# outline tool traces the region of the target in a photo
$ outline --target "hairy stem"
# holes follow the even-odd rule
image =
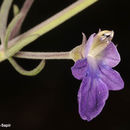
[[[72,59],[71,54],[70,52],[27,52],[21,51],[19,52],[15,55],[14,56],[18,58],[33,59]]]

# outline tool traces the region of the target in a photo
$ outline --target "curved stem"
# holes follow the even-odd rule
[[[44,68],[45,64],[45,60],[42,60],[37,67],[32,70],[28,71],[24,69],[11,57],[9,58],[8,59],[11,64],[15,69],[16,71],[23,75],[30,76],[34,76],[38,74],[40,72],[42,72],[40,71]]]
[[[21,51],[19,52],[15,55],[14,56],[18,58],[33,59],[72,59],[70,50],[69,52],[27,52]]]

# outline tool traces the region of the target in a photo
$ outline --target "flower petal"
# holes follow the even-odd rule
[[[124,82],[121,77],[119,73],[108,66],[100,66],[100,71],[101,71],[100,75],[99,75],[103,82],[106,83],[107,86],[109,90],[120,90],[124,88]]]
[[[120,60],[120,56],[118,52],[117,47],[111,42],[98,56],[97,55],[98,59],[103,63],[101,64],[107,65],[111,67],[115,67],[118,63],[119,65]]]
[[[76,62],[72,68],[71,66],[72,73],[75,78],[81,80],[79,79],[83,79],[83,78],[87,73],[87,68],[88,66],[87,59],[83,59],[76,61]]]
[[[88,76],[84,78],[81,84],[78,94],[79,110],[80,115],[83,120],[87,120],[89,121],[96,117],[98,115],[99,115],[103,108],[105,104],[105,102],[108,97],[108,90],[106,84],[99,79],[100,78],[95,78],[93,79],[92,77]]]
[[[85,50],[84,55],[86,58],[90,50],[93,43],[94,38],[95,34],[94,32],[89,38],[85,46]]]

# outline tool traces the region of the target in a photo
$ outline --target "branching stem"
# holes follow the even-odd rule
[[[11,40],[8,41],[8,49],[5,55],[5,52],[2,45],[1,47],[0,45],[0,62],[1,62],[13,56],[18,52],[24,47],[40,37],[41,35],[45,35],[44,34],[58,26],[69,19],[83,10],[97,1],[99,0],[78,0],[72,4],[61,11],[57,13],[57,14],[44,21],[40,24],[36,26],[24,33],[16,37]],[[41,59],[71,59],[70,54],[69,52],[65,53],[59,52],[61,53],[50,53],[47,55],[46,55],[47,53],[42,53],[44,58]],[[28,1],[30,4],[30,1],[33,3],[33,0],[29,0],[25,0]],[[37,54],[37,55],[40,59],[39,55],[42,55],[38,53]],[[9,0],[5,0],[6,2],[9,1]],[[20,55],[19,53],[19,57],[20,59]],[[3,26],[2,24],[1,28]],[[60,56],[63,55],[62,57]],[[23,57],[22,55],[21,58]],[[10,0],[11,1],[13,0]],[[31,7],[31,4],[30,5]],[[28,13],[28,10],[27,11]],[[18,54],[17,55],[18,57]]]

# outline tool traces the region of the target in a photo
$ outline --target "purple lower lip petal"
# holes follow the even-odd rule
[[[87,76],[89,77],[85,77],[82,82],[78,93],[79,110],[80,115],[82,119],[90,121],[91,120],[97,116],[102,110],[105,104],[105,102],[108,97],[108,90],[106,84],[101,81],[100,79],[96,78],[92,79],[94,78]]]

